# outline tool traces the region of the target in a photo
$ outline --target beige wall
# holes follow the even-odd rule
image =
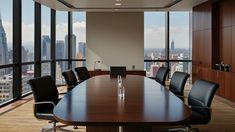
[[[87,44],[86,61],[88,69],[94,69],[94,61],[100,60],[102,62],[100,66],[101,70],[109,70],[109,67],[113,65],[117,66],[122,65],[127,67],[127,69],[132,69],[132,65],[135,65],[136,70],[144,70],[144,13],[140,12],[124,13],[126,12],[118,13],[113,13],[101,12],[97,13],[93,12],[87,12],[86,20],[87,22],[86,30],[87,34],[86,36],[87,40]]]

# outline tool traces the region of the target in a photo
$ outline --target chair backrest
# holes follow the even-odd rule
[[[78,67],[76,68],[75,69],[75,70],[78,76],[78,79],[82,81],[86,80],[90,78],[90,76],[89,72],[86,67]]]
[[[219,87],[219,85],[215,83],[205,80],[197,80],[193,85],[189,94],[188,101],[189,106],[193,106],[206,107],[210,107],[211,105],[211,103],[216,91]]]
[[[28,84],[30,85],[34,96],[35,102],[50,101],[57,103],[58,102],[58,98],[59,96],[57,88],[55,83],[51,76],[42,76],[44,77],[40,77],[28,80]]]
[[[113,77],[117,77],[117,75],[126,76],[126,66],[110,66],[110,76]]]
[[[190,75],[187,73],[182,72],[178,71],[176,71],[172,76],[169,86],[170,91],[174,93],[175,95],[179,95],[183,96],[184,94],[184,89],[186,82]]]
[[[165,86],[165,84],[166,78],[170,70],[169,68],[164,67],[160,67],[157,72],[156,75],[156,79],[155,77],[156,81]]]
[[[72,70],[70,70],[62,72],[62,76],[63,76],[65,80],[67,85],[70,86],[74,86],[78,85],[78,82],[76,76]]]

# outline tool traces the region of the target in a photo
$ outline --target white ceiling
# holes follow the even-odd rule
[[[34,0],[53,9],[57,10],[66,11],[95,11],[93,12],[104,11],[168,11],[188,11],[192,10],[192,7],[199,4],[204,2],[208,0],[206,0]],[[66,3],[63,5],[63,1]],[[120,5],[115,5],[117,4],[122,4]]]

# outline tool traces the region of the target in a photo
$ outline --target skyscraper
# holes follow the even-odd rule
[[[82,55],[82,58],[86,58],[86,43],[84,42],[80,42],[78,43],[79,47],[78,46],[79,50],[78,48],[79,53],[83,54]]]
[[[174,40],[172,40],[171,43],[171,50],[174,50],[175,48],[174,44]]]
[[[82,58],[76,58],[78,59],[82,59],[86,58],[86,43],[84,42],[79,42],[78,45],[79,50],[78,48],[79,54],[78,52],[79,56],[80,57]],[[83,61],[82,64],[82,66],[85,66],[85,61]]]
[[[41,55],[43,60],[49,60],[50,58],[50,39],[49,35],[43,35],[42,38],[42,42],[41,46],[42,54]]]
[[[56,59],[64,59],[64,41],[62,40],[57,40],[56,43]],[[58,62],[61,69],[63,69],[63,62],[61,61],[59,62]]]
[[[1,13],[0,14],[0,65],[8,64],[9,63],[8,60],[9,62],[8,53],[7,41],[6,34],[4,28],[2,24]],[[2,70],[4,69],[0,70],[0,75],[2,75],[6,74],[6,70]]]
[[[73,33],[71,36],[71,50],[72,48],[71,54],[71,58],[74,59],[76,58],[76,37]],[[65,51],[65,53],[64,51],[65,55],[65,58],[68,58],[68,35],[66,35],[65,38],[65,49],[64,47]],[[76,62],[75,64],[74,62],[72,67],[76,67]]]

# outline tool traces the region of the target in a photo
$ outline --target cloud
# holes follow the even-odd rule
[[[77,42],[86,42],[86,22],[84,21],[80,22],[76,21],[78,22],[73,23],[73,32],[77,37]]]
[[[163,26],[153,26],[151,27],[145,28],[144,35],[145,48],[165,48],[165,27]],[[175,48],[189,48],[189,37],[186,36],[189,36],[189,27],[177,26],[170,28],[170,43],[173,39],[175,43]]]
[[[22,39],[23,45],[28,46],[34,44],[34,24],[28,24],[22,23]],[[78,21],[73,23],[74,28],[73,29],[74,34],[77,36],[77,42],[86,42],[86,23],[85,21],[79,22]],[[68,27],[66,23],[61,23],[56,25],[56,31],[57,31],[56,35],[56,39],[59,40],[65,40],[65,35],[69,34],[68,33]],[[7,38],[7,42],[10,48],[11,46],[12,48],[13,37],[13,33],[12,29],[13,27],[12,22],[4,21],[3,22],[3,26],[5,30]],[[48,25],[42,24],[42,35],[49,35],[50,37],[50,26]]]
[[[165,27],[163,26],[153,26],[151,27],[145,28],[144,33],[144,38],[145,48],[164,48],[165,46]],[[175,43],[175,48],[189,48],[189,37],[185,37],[185,36],[189,36],[189,27],[185,26],[176,26],[170,28],[170,43],[173,39]],[[86,42],[86,22],[84,21],[78,22],[80,21],[77,21],[73,23],[73,32],[76,36],[77,38],[77,42]],[[25,45],[33,44],[34,42],[34,25],[32,24],[24,24],[23,22],[22,27],[23,32],[22,35],[22,40]],[[56,29],[57,33],[56,38],[58,40],[63,40],[65,39],[65,35],[67,35],[67,25],[66,23],[56,24]],[[9,47],[10,48],[12,44],[12,36],[13,38],[12,29],[12,24],[11,22],[3,21],[3,25],[6,32],[7,40]],[[42,35],[50,35],[50,29],[49,25],[42,24]]]
[[[5,21],[2,22],[2,23],[6,33],[7,40],[8,46],[9,44],[11,48],[12,45],[13,37],[13,30],[12,32],[13,28],[12,23]]]
[[[34,43],[34,24],[28,24],[22,23],[22,45],[26,44],[30,44],[33,45]]]
[[[145,28],[144,33],[144,38],[145,48],[165,48],[165,27],[147,27],[149,28]]]

